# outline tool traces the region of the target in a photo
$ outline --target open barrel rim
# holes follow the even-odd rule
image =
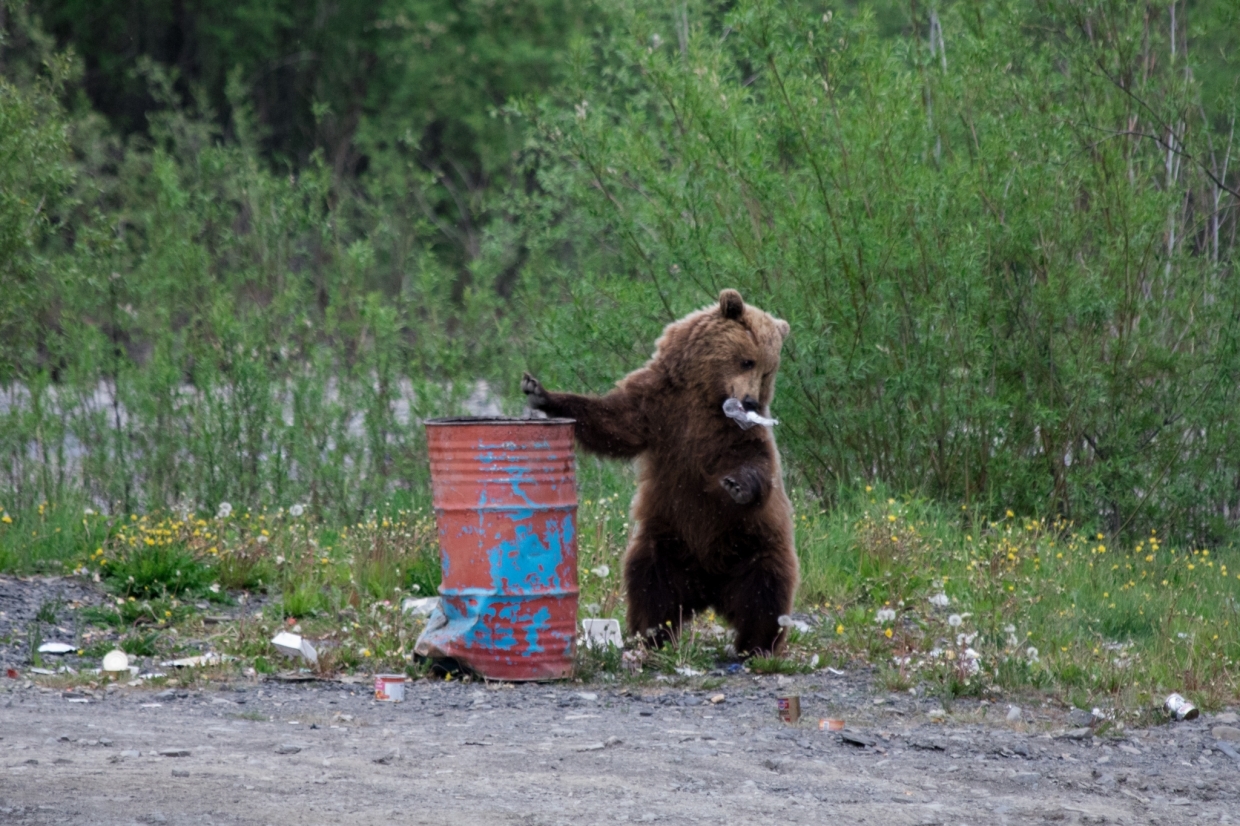
[[[455,426],[482,425],[486,426],[503,425],[554,425],[575,423],[575,419],[567,418],[534,418],[462,416],[460,417],[444,417],[425,420],[424,425],[429,426]]]

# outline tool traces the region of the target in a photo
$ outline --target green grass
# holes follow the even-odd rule
[[[1008,516],[992,522],[973,512],[890,495],[882,489],[860,488],[842,494],[838,507],[828,510],[802,494],[794,496],[802,581],[797,608],[814,618],[809,631],[794,633],[784,657],[749,660],[747,668],[754,673],[796,673],[827,665],[870,664],[890,691],[919,686],[946,699],[1006,692],[1041,692],[1070,704],[1149,708],[1165,692],[1180,690],[1208,710],[1240,699],[1240,558],[1234,548],[1185,548],[1152,536],[1122,545],[1066,524],[1049,524]],[[153,653],[168,643],[167,629],[199,622],[194,600],[224,600],[242,584],[278,597],[261,615],[206,630],[219,650],[237,654],[255,668],[276,669],[290,666],[268,643],[275,631],[294,626],[315,640],[322,653],[321,669],[413,669],[412,644],[422,624],[399,611],[401,599],[436,592],[439,550],[428,510],[396,510],[347,525],[331,525],[281,512],[194,518],[154,515],[117,518],[66,516],[70,508],[48,506],[7,523],[7,548],[25,560],[15,571],[48,570],[51,561],[101,579],[120,596],[102,606],[80,610],[82,620],[112,630],[114,642],[132,653]],[[628,468],[585,460],[580,467],[578,525],[581,616],[625,618],[621,570],[633,476]],[[675,641],[627,660],[617,651],[582,651],[578,676],[614,675],[632,679],[710,671],[728,657],[715,615],[696,617]],[[41,517],[56,541],[21,545],[12,537]]]
[[[18,512],[9,512],[0,506],[0,571],[22,574],[39,573],[66,573],[85,548],[99,548],[107,541],[113,521],[74,501],[58,503],[46,503]]]

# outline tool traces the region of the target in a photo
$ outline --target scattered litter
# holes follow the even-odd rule
[[[7,668],[6,673],[7,678],[16,679],[19,677],[19,672],[14,668]]]
[[[777,707],[779,718],[784,722],[790,724],[794,724],[799,721],[801,712],[799,695],[791,695],[777,698]]]
[[[159,750],[157,753],[161,756],[168,757],[186,757],[190,756],[190,750],[183,748],[167,748]]]
[[[725,416],[734,420],[743,430],[747,430],[755,424],[770,427],[778,424],[778,420],[765,417],[753,411],[746,411],[741,400],[730,398],[723,403],[722,408]]]
[[[873,747],[877,742],[874,738],[856,731],[845,729],[841,731],[841,741],[848,744],[861,747]]]
[[[623,649],[621,628],[617,619],[588,618],[581,621],[584,635],[584,641],[587,648],[614,646]]]
[[[732,675],[737,674],[744,670],[744,665],[741,663],[731,663],[724,669],[727,675]]]
[[[795,619],[788,615],[780,615],[777,621],[780,627],[796,629],[799,633],[806,634],[811,630],[810,625],[804,621]]]
[[[836,668],[827,666],[825,670],[829,673],[838,676],[844,676],[845,672]]]
[[[1019,722],[1022,718],[1022,711],[1020,707],[1015,705],[1010,706],[1006,716],[1007,721],[1012,722]]]
[[[713,695],[709,698],[709,702],[714,705],[716,705],[724,703],[726,699],[725,695],[721,693],[718,693]]]
[[[119,757],[124,758],[136,758],[141,756],[141,752],[138,750],[123,750],[119,755]]]
[[[275,754],[285,755],[298,754],[302,749],[302,747],[291,743],[286,743],[278,746],[275,750]]]
[[[217,666],[225,662],[236,659],[231,655],[223,655],[215,653],[207,654],[183,658],[159,663],[161,667],[175,667],[179,668],[192,667],[202,667]]]
[[[680,675],[687,677],[699,676],[703,674],[703,671],[687,666],[676,667],[675,672]]]
[[[819,729],[826,731],[842,731],[845,726],[845,721],[841,718],[822,718],[819,722]]]
[[[140,707],[146,709],[161,708],[163,703],[155,703],[151,703],[141,704]]]
[[[576,696],[583,700],[590,702],[597,701],[598,697],[597,693],[589,692],[577,692]]]
[[[1200,713],[1196,707],[1181,695],[1177,693],[1172,693],[1166,699],[1164,703],[1164,709],[1179,721],[1192,720],[1197,718]]]
[[[406,598],[402,603],[402,611],[415,617],[429,617],[440,604],[440,597],[424,597],[422,598]]]
[[[69,704],[70,703],[85,704],[89,703],[89,699],[85,698],[72,698],[68,699]]]
[[[313,664],[317,662],[317,653],[313,645],[298,634],[287,632],[279,632],[271,641],[280,652],[291,657],[301,657]]]
[[[47,654],[62,655],[70,653],[76,650],[75,646],[64,643],[56,642],[46,642],[39,646],[38,652]]]
[[[147,672],[138,674],[138,679],[147,680],[167,677],[166,673],[162,672]]]
[[[581,752],[602,750],[606,748],[605,744],[602,742],[597,742],[576,746],[573,751]]]
[[[816,669],[820,662],[820,657],[818,654],[814,654],[811,659],[809,665],[810,669]]]
[[[932,709],[926,714],[932,722],[941,722],[945,721],[947,714],[945,710],[941,709]]]
[[[110,651],[103,657],[102,664],[102,670],[105,672],[124,672],[130,670],[128,656],[123,650],[115,649]]]
[[[385,702],[403,702],[404,698],[406,677],[399,674],[377,674],[374,679],[374,694],[375,700]]]

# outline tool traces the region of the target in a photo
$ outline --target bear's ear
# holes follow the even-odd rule
[[[733,320],[737,320],[741,318],[744,312],[744,303],[742,297],[739,292],[733,289],[724,289],[719,296],[719,300],[721,312],[724,318]]]
[[[786,339],[790,332],[790,326],[787,321],[780,319],[776,319],[775,322],[776,327],[779,332],[782,339]]]

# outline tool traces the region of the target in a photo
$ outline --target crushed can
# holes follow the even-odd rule
[[[406,676],[398,674],[377,674],[374,681],[374,690],[375,700],[383,702],[403,702]]]
[[[1179,693],[1172,693],[1166,699],[1164,703],[1164,709],[1178,721],[1192,720],[1197,718],[1200,713],[1196,707]]]

